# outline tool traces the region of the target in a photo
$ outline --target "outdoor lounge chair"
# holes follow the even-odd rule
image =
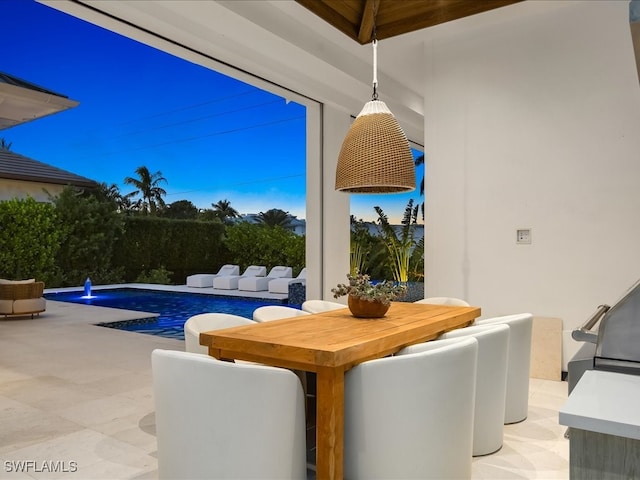
[[[272,268],[266,277],[247,277],[239,279],[238,284],[238,290],[249,291],[264,291],[268,290],[269,283],[275,279],[282,278],[292,278],[292,268],[284,266],[277,266]]]
[[[186,280],[187,287],[203,288],[208,287],[213,287],[213,281],[215,277],[234,275],[239,275],[239,266],[227,264],[220,268],[217,274],[195,274],[187,277],[187,282]]]
[[[31,315],[31,318],[46,310],[46,301],[43,296],[44,282],[33,279],[11,281],[13,280],[0,279],[0,315],[8,316],[11,315]]]
[[[246,269],[242,275],[236,275],[216,276],[213,280],[213,289],[232,290],[238,289],[238,282],[241,278],[250,277],[265,277],[267,272],[265,266],[261,266],[251,265]]]
[[[306,283],[306,268],[303,268],[299,274],[296,278],[280,278],[272,280],[268,285],[268,291],[271,293],[275,293],[288,294],[289,289],[289,285],[294,282]]]

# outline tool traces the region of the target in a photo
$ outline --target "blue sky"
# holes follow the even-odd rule
[[[81,103],[76,108],[1,131],[0,136],[11,142],[13,151],[100,182],[118,185],[122,193],[129,193],[132,188],[122,183],[126,176],[135,176],[137,166],[146,165],[151,172],[161,171],[166,180],[167,203],[187,199],[200,208],[210,208],[212,203],[227,198],[240,213],[256,213],[277,207],[301,218],[305,218],[305,107],[272,94],[113,33],[30,0],[0,0],[0,17],[4,20],[0,33],[0,44],[12,47],[3,49],[0,70],[64,95]],[[373,205],[380,205],[392,220],[402,214],[409,198],[420,198],[417,192],[406,195],[352,195],[352,214],[367,220],[374,219]]]

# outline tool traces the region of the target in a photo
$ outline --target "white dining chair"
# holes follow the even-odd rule
[[[255,321],[237,315],[222,313],[202,313],[188,318],[184,325],[185,347],[185,351],[195,353],[208,354],[208,348],[199,344],[199,336],[201,332],[233,327],[238,326],[255,324]]]
[[[358,365],[345,373],[344,448],[344,477],[351,479],[469,479],[471,475],[472,442],[478,342],[474,337],[445,340],[432,348],[428,346],[420,353],[393,356],[368,361]]]
[[[297,480],[306,478],[306,434],[302,388],[297,378],[288,370],[267,366],[219,361],[212,357],[192,353],[157,349],[152,352],[152,371],[157,443],[158,475],[159,479],[250,479]]]
[[[263,322],[306,315],[309,315],[309,313],[296,308],[277,305],[269,305],[256,308],[253,313],[253,320],[257,322]]]
[[[451,306],[470,306],[469,303],[461,299],[453,297],[430,297],[415,301],[414,303],[425,304],[431,304]]]
[[[509,338],[509,327],[505,325],[499,325],[473,326],[453,330],[442,335],[435,340],[414,345],[401,350],[398,354],[416,353],[422,351],[427,347],[432,348],[441,342],[451,339],[457,339],[469,337],[475,338],[478,343],[478,355],[476,376],[477,380],[475,397],[473,439],[473,456],[487,455],[496,452],[502,447],[503,441],[504,422]]]
[[[504,424],[510,424],[520,422],[526,419],[528,414],[528,407],[532,329],[533,316],[529,313],[524,313],[490,318],[475,321],[474,325],[508,324],[510,331],[509,341],[505,413]]]
[[[347,305],[341,303],[324,300],[308,300],[303,302],[301,306],[302,310],[312,314],[315,313],[319,313],[339,309],[343,309],[348,308]]]
[[[253,321],[261,323],[286,318],[310,315],[310,313],[291,307],[276,305],[270,305],[259,307],[253,312]],[[308,410],[308,405],[307,398],[309,391],[309,384],[311,381],[315,383],[315,379],[314,372],[307,372],[303,370],[291,369],[292,372],[298,377],[303,388],[305,403],[305,416]]]

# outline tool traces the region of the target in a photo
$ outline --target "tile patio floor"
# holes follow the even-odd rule
[[[183,350],[184,342],[177,340],[95,326],[97,322],[144,318],[145,313],[49,301],[46,312],[33,320],[27,317],[0,319],[0,479],[44,479],[53,478],[102,479],[157,479],[156,443],[154,433],[154,408],[151,388],[150,355],[154,348]],[[564,428],[558,424],[558,409],[566,399],[567,386],[565,382],[531,379],[530,416],[525,422],[505,427],[504,447],[496,454],[473,459],[473,479],[568,479],[569,442],[563,438]],[[35,461],[39,468],[46,462],[58,462],[68,470],[76,461],[77,473],[24,472],[14,472],[17,461]]]

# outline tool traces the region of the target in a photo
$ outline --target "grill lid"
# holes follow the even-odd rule
[[[639,370],[631,373],[640,373],[640,280],[639,280],[605,313],[600,322],[594,362],[594,368],[605,370],[627,372],[631,370]]]

